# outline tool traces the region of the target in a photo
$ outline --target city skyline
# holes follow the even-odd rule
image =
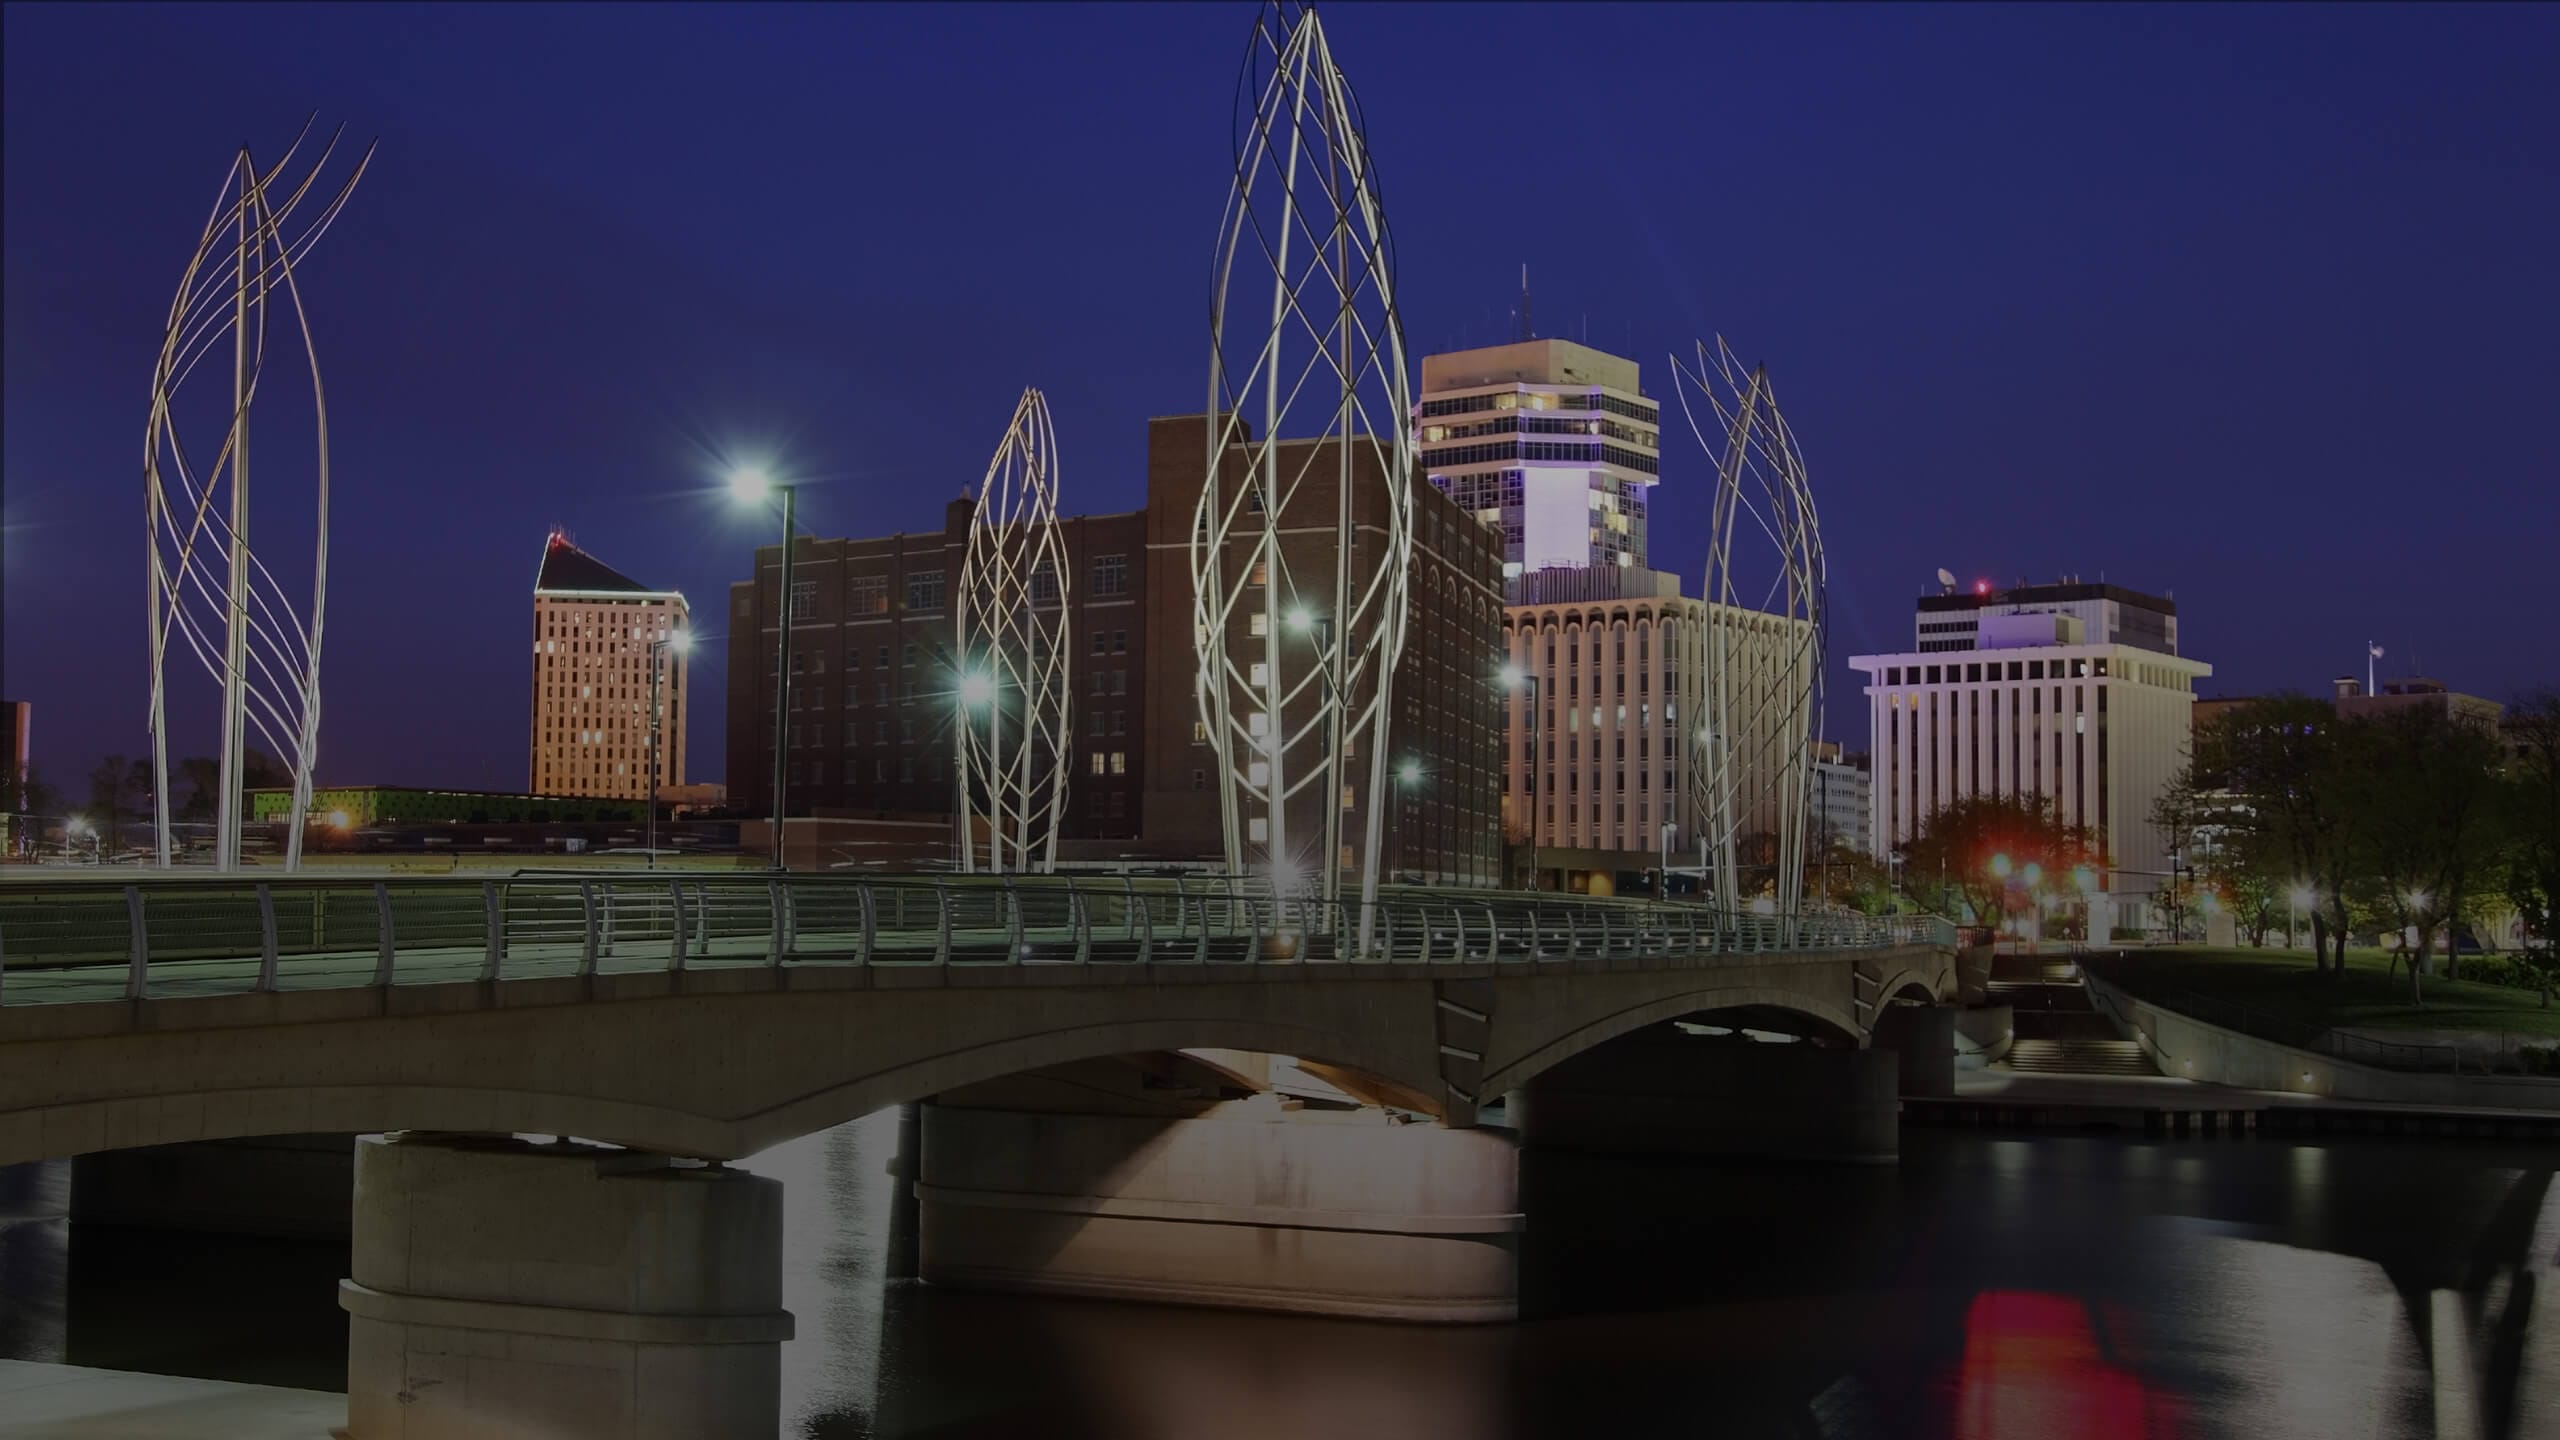
[[[311,259],[340,490],[332,616],[361,635],[438,600],[398,646],[332,651],[319,779],[514,787],[523,712],[498,702],[404,731],[422,687],[520,697],[521,551],[551,526],[700,602],[740,575],[761,536],[716,493],[725,463],[762,458],[801,480],[805,523],[830,537],[929,530],[984,459],[968,453],[1027,382],[1049,390],[1078,465],[1077,512],[1126,510],[1143,493],[1145,418],[1199,409],[1211,211],[1229,176],[1223,125],[1245,14],[1206,8],[1087,12],[1072,29],[1164,83],[1123,89],[1047,61],[1065,20],[1027,9],[990,28],[927,12],[640,12],[602,38],[553,11],[469,19],[407,9],[207,20],[170,10],[122,51],[87,43],[108,21],[69,10],[9,12],[5,690],[37,705],[36,763],[61,785],[106,751],[143,749],[142,605],[129,603],[135,441],[158,308],[207,168],[243,139],[274,147],[315,107],[383,145],[337,245]],[[2543,316],[2560,297],[2531,237],[2554,232],[2553,102],[2527,89],[2547,14],[2470,12],[2420,25],[2398,12],[2211,13],[2157,26],[2135,12],[1918,14],[1616,11],[1614,32],[1650,35],[1610,73],[1547,72],[1542,85],[1603,84],[1629,108],[1592,167],[1598,199],[1485,226],[1472,189],[1525,156],[1589,154],[1592,132],[1520,128],[1502,88],[1416,82],[1498,63],[1508,47],[1439,11],[1348,8],[1332,21],[1359,48],[1414,356],[1508,340],[1525,260],[1541,330],[1655,367],[1701,332],[1769,362],[1804,430],[1833,555],[1834,654],[1890,652],[1935,566],[2000,585],[2068,572],[2176,594],[2219,691],[2318,690],[2370,639],[2460,689],[2501,698],[2555,668],[2552,636],[2479,618],[2560,610],[2525,546],[2560,526],[2549,440],[2528,427],[2557,374]],[[1684,146],[1671,66],[1685,36],[1749,49],[1765,63],[1703,103],[1765,144]],[[1687,446],[1668,445],[1653,510],[1654,564],[1697,584],[1711,474]],[[896,47],[910,63],[852,90],[800,70],[831,45]],[[907,116],[943,131],[935,160],[794,137],[894,134]],[[2283,66],[2287,104],[2196,56],[2216,46]],[[515,54],[460,108],[444,46]],[[667,215],[653,180],[717,164],[702,213]],[[1944,94],[1929,69],[1955,50],[2002,83]],[[65,144],[60,127],[112,98],[132,119]],[[207,52],[288,84],[211,89]],[[1046,233],[1006,225],[1012,185],[1053,207]],[[697,717],[692,746],[725,749],[718,714]],[[1861,748],[1847,705],[1833,705],[1829,736]],[[86,596],[79,626],[49,624],[69,594]],[[679,82],[700,102],[648,113]],[[1019,146],[1052,165],[1026,179]]]

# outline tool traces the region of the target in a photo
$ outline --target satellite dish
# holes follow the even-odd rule
[[[1948,569],[1941,567],[1936,572],[1939,583],[1951,590],[1956,584],[1956,578]]]

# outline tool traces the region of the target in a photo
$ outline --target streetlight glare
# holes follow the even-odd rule
[[[992,677],[984,671],[970,671],[962,677],[959,688],[962,703],[973,708],[988,704],[995,698],[996,686]]]
[[[1523,668],[1515,663],[1507,663],[1500,667],[1498,677],[1501,684],[1507,689],[1520,689],[1526,678]]]
[[[1411,785],[1419,781],[1422,772],[1418,762],[1408,759],[1399,766],[1398,775],[1401,782],[1407,785]]]
[[[2040,883],[2043,873],[2040,864],[2030,861],[2024,868],[2023,875],[2025,885],[2032,887]]]
[[[688,654],[692,644],[690,632],[685,630],[675,630],[664,643],[671,652],[680,655]]]
[[[1989,869],[1994,876],[2005,879],[2010,875],[2012,867],[2010,857],[2003,851],[1994,855],[1989,862]]]
[[[748,465],[739,467],[730,473],[728,483],[732,495],[740,501],[751,504],[763,502],[772,491],[772,482],[768,473],[760,466]]]
[[[2317,898],[2316,893],[2309,885],[2295,887],[2291,892],[2290,897],[2295,909],[2310,909]]]
[[[1286,616],[1286,623],[1292,631],[1304,633],[1310,629],[1313,623],[1311,613],[1304,605],[1291,607]]]
[[[2074,876],[2075,887],[2085,893],[2094,892],[2097,887],[2097,878],[2095,872],[2088,866],[2075,867]]]

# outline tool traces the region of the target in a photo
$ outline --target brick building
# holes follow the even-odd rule
[[[1068,590],[1073,735],[1062,860],[1215,860],[1221,847],[1216,776],[1196,700],[1188,540],[1208,443],[1204,415],[1151,421],[1145,509],[1060,520],[1072,578]],[[790,756],[791,814],[826,817],[945,816],[953,814],[955,683],[951,609],[974,509],[966,497],[950,503],[940,532],[861,539],[800,539],[794,562],[794,672]],[[1502,627],[1500,537],[1416,478],[1416,569],[1407,650],[1395,684],[1389,784],[1399,798],[1385,825],[1388,871],[1451,883],[1492,884],[1500,862],[1500,698],[1488,680],[1499,666]],[[777,645],[779,547],[758,550],[754,580],[731,587],[728,770],[732,801],[747,814],[769,813]],[[1289,571],[1302,586],[1331,585],[1330,531],[1288,540]],[[1378,526],[1364,523],[1351,563],[1373,563]],[[1365,814],[1345,812],[1345,835],[1357,835]]]
[[[534,588],[529,788],[536,795],[644,800],[656,790],[684,781],[690,668],[681,640],[690,624],[687,603],[681,593],[651,589],[603,564],[556,531],[547,536]],[[660,723],[654,788],[651,781],[650,711],[653,693]]]

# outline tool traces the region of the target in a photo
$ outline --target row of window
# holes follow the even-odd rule
[[[1659,473],[1658,458],[1602,442],[1572,443],[1552,441],[1516,441],[1504,443],[1480,443],[1438,448],[1423,453],[1419,458],[1428,467],[1456,466],[1516,459],[1523,460],[1605,463],[1647,474]]]
[[[2107,657],[2090,658],[1993,662],[1897,667],[1885,667],[1885,684],[1891,686],[1929,684],[1998,682],[2004,678],[2002,673],[2004,662],[2008,681],[2095,677],[2104,678],[2109,674]]]

